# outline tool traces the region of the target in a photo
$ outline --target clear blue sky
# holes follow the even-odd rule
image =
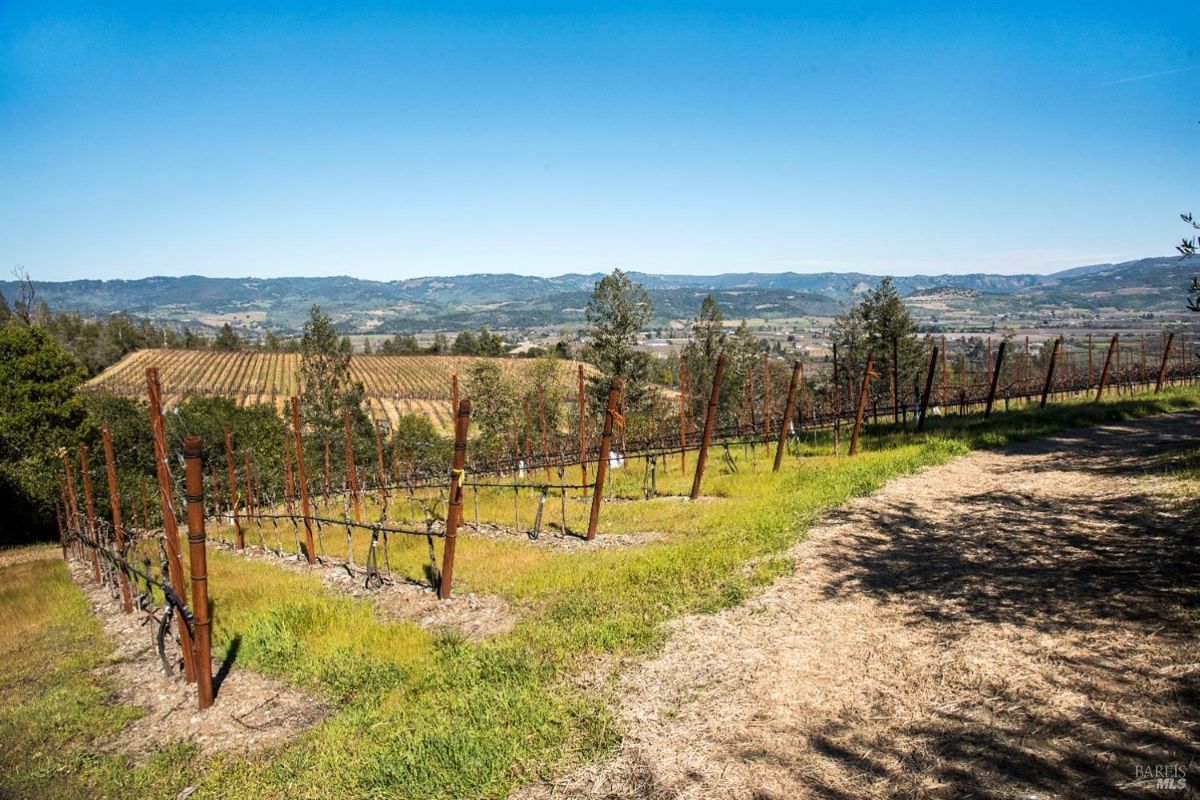
[[[474,272],[556,273],[621,268],[661,272],[849,270],[890,273],[1042,270],[1169,253],[1184,232],[1177,212],[1200,209],[1200,48],[1195,3],[1007,3],[877,4],[757,7],[529,4],[509,7],[351,3],[199,4],[0,2],[0,270],[23,264],[37,279],[137,277],[155,274],[356,276],[381,279]]]

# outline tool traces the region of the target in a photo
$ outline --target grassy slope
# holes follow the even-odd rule
[[[505,595],[522,616],[513,632],[479,645],[450,635],[432,635],[411,624],[379,622],[366,604],[324,591],[315,579],[217,551],[209,563],[219,650],[239,639],[238,664],[299,683],[332,699],[338,713],[295,742],[268,755],[226,755],[201,763],[187,746],[165,744],[160,756],[129,770],[118,757],[91,754],[94,745],[137,711],[106,704],[107,687],[91,670],[110,651],[59,562],[35,562],[0,569],[0,796],[111,796],[141,789],[162,797],[194,783],[201,787],[195,797],[502,797],[512,785],[544,773],[558,762],[598,757],[617,740],[604,700],[605,682],[585,689],[571,679],[601,663],[637,654],[661,641],[664,621],[693,610],[715,610],[739,601],[792,566],[783,553],[816,516],[852,496],[869,492],[892,477],[982,446],[1041,435],[1058,429],[1196,406],[1200,397],[1179,390],[1164,396],[1000,414],[989,422],[940,419],[926,438],[878,434],[856,460],[823,456],[792,460],[778,476],[759,470],[726,475],[714,458],[705,492],[723,499],[686,506],[673,499],[611,505],[603,517],[607,531],[658,530],[667,535],[642,547],[581,553],[551,552],[512,542],[464,538],[460,550],[460,588]],[[421,545],[397,545],[394,564],[415,571],[421,556]],[[614,484],[618,494],[634,495],[640,487],[641,469],[630,469]],[[658,484],[663,491],[681,491],[686,481],[674,463]],[[485,516],[511,508],[511,492],[484,499]]]

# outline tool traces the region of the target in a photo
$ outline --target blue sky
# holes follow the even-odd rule
[[[665,272],[860,270],[873,273],[1042,271],[1168,253],[1184,232],[1177,213],[1200,208],[1196,177],[1200,147],[1200,48],[1193,3],[1014,4],[842,4],[743,7],[537,4],[498,6],[390,4],[69,4],[0,1],[0,270],[22,265],[38,279],[139,277],[153,274],[256,275],[349,275],[380,279],[478,272],[557,273],[625,269]]]

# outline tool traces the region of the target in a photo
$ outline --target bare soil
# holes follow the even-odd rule
[[[520,791],[520,797],[648,798],[1111,798],[1195,796],[1200,782],[1200,534],[1195,500],[1167,493],[1161,467],[1165,454],[1200,443],[1200,415],[1176,414],[1059,435],[997,451],[979,452],[896,481],[830,515],[790,551],[797,569],[753,600],[723,613],[679,619],[664,650],[621,677],[618,715],[626,734],[611,760]],[[1159,788],[1154,769],[1186,773],[1187,788]]]
[[[471,641],[478,641],[510,631],[515,624],[517,616],[505,598],[495,595],[481,595],[457,592],[447,601],[440,601],[430,584],[420,585],[392,576],[385,576],[385,585],[367,588],[361,565],[348,570],[346,566],[331,559],[313,566],[295,554],[285,553],[281,555],[272,550],[249,544],[240,552],[225,543],[216,541],[217,546],[244,557],[263,560],[299,573],[315,575],[330,589],[371,602],[381,617],[388,620],[412,622],[431,630],[452,630]]]
[[[560,525],[555,524],[542,530],[536,538],[530,536],[530,531],[503,526],[499,526],[483,523],[466,525],[462,528],[460,535],[476,535],[500,540],[517,541],[530,546],[546,549],[570,552],[621,549],[640,546],[662,538],[665,534],[653,531],[622,534],[599,534],[589,542],[584,536],[573,533],[562,533]]]
[[[281,682],[213,659],[212,667],[216,692],[215,704],[205,711],[198,711],[196,686],[186,682],[179,670],[167,676],[154,642],[157,627],[143,612],[123,613],[110,588],[96,585],[90,565],[76,560],[69,567],[115,647],[110,662],[97,670],[111,679],[116,687],[114,702],[142,707],[147,713],[127,725],[116,737],[100,744],[101,751],[122,753],[136,758],[167,742],[185,740],[194,743],[205,756],[222,750],[242,753],[284,744],[329,713],[327,705]],[[168,659],[178,665],[179,647],[168,641]]]

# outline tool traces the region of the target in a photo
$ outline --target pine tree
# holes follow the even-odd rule
[[[618,268],[597,282],[587,305],[586,312],[591,340],[588,350],[590,360],[601,370],[602,376],[589,378],[588,385],[596,407],[603,407],[607,400],[608,390],[612,377],[621,377],[624,381],[627,406],[639,404],[644,394],[644,384],[649,373],[649,357],[635,348],[642,328],[653,314],[648,292]]]
[[[332,432],[340,429],[342,408],[357,410],[362,401],[363,386],[351,380],[350,369],[351,352],[343,346],[349,339],[340,339],[330,319],[315,303],[311,308],[309,321],[305,323],[300,346],[301,353],[302,409],[307,423],[323,431]]]
[[[692,401],[691,414],[696,415],[702,414],[711,392],[718,357],[725,351],[727,338],[723,325],[723,316],[713,296],[708,294],[702,302],[699,316],[693,321],[691,338],[682,351],[682,360],[688,376],[688,393]],[[722,407],[727,405],[723,397]]]

